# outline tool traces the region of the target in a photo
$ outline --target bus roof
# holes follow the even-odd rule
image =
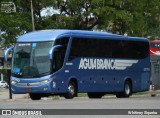
[[[80,36],[84,35],[82,36],[93,37],[104,37],[113,38],[111,39],[116,38],[122,38],[128,40],[143,41],[147,41],[146,38],[134,37],[130,37],[121,35],[113,34],[105,32],[90,31],[82,30],[64,30],[58,29],[60,30],[55,29],[57,30],[43,30],[35,31],[28,33],[25,34],[21,36],[17,39],[17,42],[36,42],[49,41],[53,41],[58,38],[62,36]]]

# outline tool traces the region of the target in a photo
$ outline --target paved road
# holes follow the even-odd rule
[[[93,108],[100,109],[160,109],[160,94],[155,97],[151,97],[150,95],[144,96],[133,96],[129,98],[119,98],[119,99],[114,96],[106,96],[101,99],[90,99],[87,97],[80,97],[69,100],[65,99],[62,96],[60,99],[44,98],[38,101],[33,101],[27,98],[28,95],[26,94],[13,94],[13,98],[11,101],[9,98],[8,90],[0,90],[0,109],[5,108],[15,108],[19,109],[23,108],[42,109],[40,108],[47,109],[95,109]]]
[[[33,101],[29,99],[24,98],[24,95],[19,96],[13,95],[13,100],[6,99],[0,100],[0,109],[160,109],[160,95],[158,95],[155,97],[151,97],[150,95],[146,96],[134,96],[130,98],[123,98],[119,99],[115,97],[104,97],[101,99],[90,99],[86,97],[80,98],[82,97],[71,99],[73,100],[67,100],[63,98],[58,99],[44,98],[41,100],[37,101]],[[152,116],[140,116],[143,118],[149,118]],[[151,117],[160,118],[160,116],[153,116]],[[112,116],[112,118],[116,118],[116,116]],[[70,118],[70,116],[66,116],[69,118]],[[57,116],[58,118],[61,116]],[[128,116],[124,116],[124,118],[126,117]],[[86,115],[85,118],[87,117]],[[82,117],[81,115],[80,117]],[[95,117],[94,115],[93,117]]]
[[[114,97],[105,97],[101,99],[97,99],[81,98],[75,98],[71,100],[67,100],[63,98],[57,100],[44,98],[41,100],[37,101],[33,101],[29,99],[22,99],[10,100],[6,100],[0,101],[0,109],[5,108],[5,109],[9,108],[26,109],[95,109],[93,108],[100,109],[160,109],[160,96],[154,97],[147,96],[145,97],[139,97],[123,98],[119,99]]]

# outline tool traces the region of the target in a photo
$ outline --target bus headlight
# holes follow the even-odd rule
[[[41,81],[42,84],[45,84],[51,81],[50,79],[46,80]]]
[[[17,82],[13,80],[12,79],[11,84],[13,84],[13,85],[17,84]]]

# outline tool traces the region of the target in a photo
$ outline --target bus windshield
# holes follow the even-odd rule
[[[14,49],[14,53],[12,63],[12,75],[16,77],[27,77],[25,78],[34,77],[38,77],[43,76],[51,72],[51,63],[48,56],[49,55],[49,51],[51,48],[53,44],[53,42],[40,42],[36,43],[17,43]]]

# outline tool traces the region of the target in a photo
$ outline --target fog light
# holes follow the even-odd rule
[[[56,82],[53,81],[53,88],[56,88]]]

